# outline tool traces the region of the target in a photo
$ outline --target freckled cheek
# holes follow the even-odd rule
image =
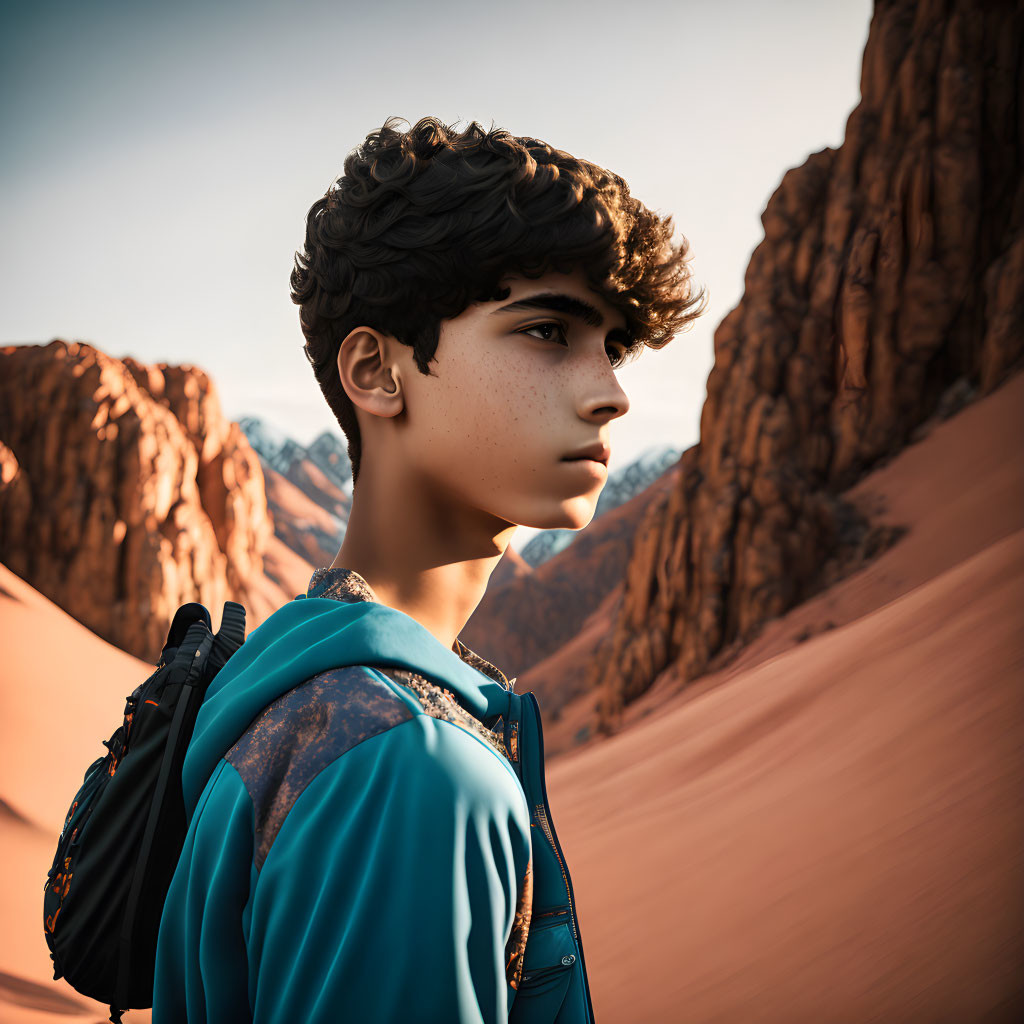
[[[495,473],[506,476],[512,464],[534,465],[551,445],[552,401],[542,381],[537,380],[538,366],[530,359],[473,360],[464,352],[460,380],[447,382],[442,401],[433,409],[434,431],[464,453],[460,458],[472,463],[473,472],[484,476]]]
[[[544,389],[535,383],[522,379],[510,381],[506,380],[497,384],[494,389],[495,403],[500,403],[504,416],[508,419],[517,419],[531,424],[540,419],[547,418],[551,405],[549,398]]]

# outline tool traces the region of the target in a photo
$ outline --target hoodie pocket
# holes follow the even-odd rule
[[[522,973],[509,1016],[510,1024],[545,1021],[554,1021],[565,998],[578,957],[576,946],[568,922],[564,921],[531,927],[527,940]]]

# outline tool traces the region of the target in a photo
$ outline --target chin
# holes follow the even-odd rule
[[[558,502],[542,511],[539,510],[527,520],[519,519],[519,525],[541,530],[560,529],[578,531],[588,526],[593,519],[596,506],[596,498],[580,496]]]

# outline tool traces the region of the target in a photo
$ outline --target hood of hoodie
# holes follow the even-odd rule
[[[368,588],[364,596],[351,600],[300,595],[281,608],[248,635],[242,647],[234,653],[209,686],[198,715],[183,767],[183,796],[188,819],[216,765],[263,709],[283,694],[320,672],[351,665],[390,665],[418,672],[451,690],[461,704],[482,722],[509,712],[510,690],[448,649],[418,621],[400,611],[374,601]],[[319,592],[315,584],[322,570],[317,570],[308,594]],[[341,570],[359,582],[358,575]]]

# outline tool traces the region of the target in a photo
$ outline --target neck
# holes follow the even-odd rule
[[[455,640],[482,599],[491,575],[510,542],[516,526],[489,514],[441,498],[408,476],[390,480],[386,474],[369,472],[369,465],[360,471],[343,544],[331,567],[354,570],[370,585],[379,601],[416,619],[448,649],[453,649]]]

